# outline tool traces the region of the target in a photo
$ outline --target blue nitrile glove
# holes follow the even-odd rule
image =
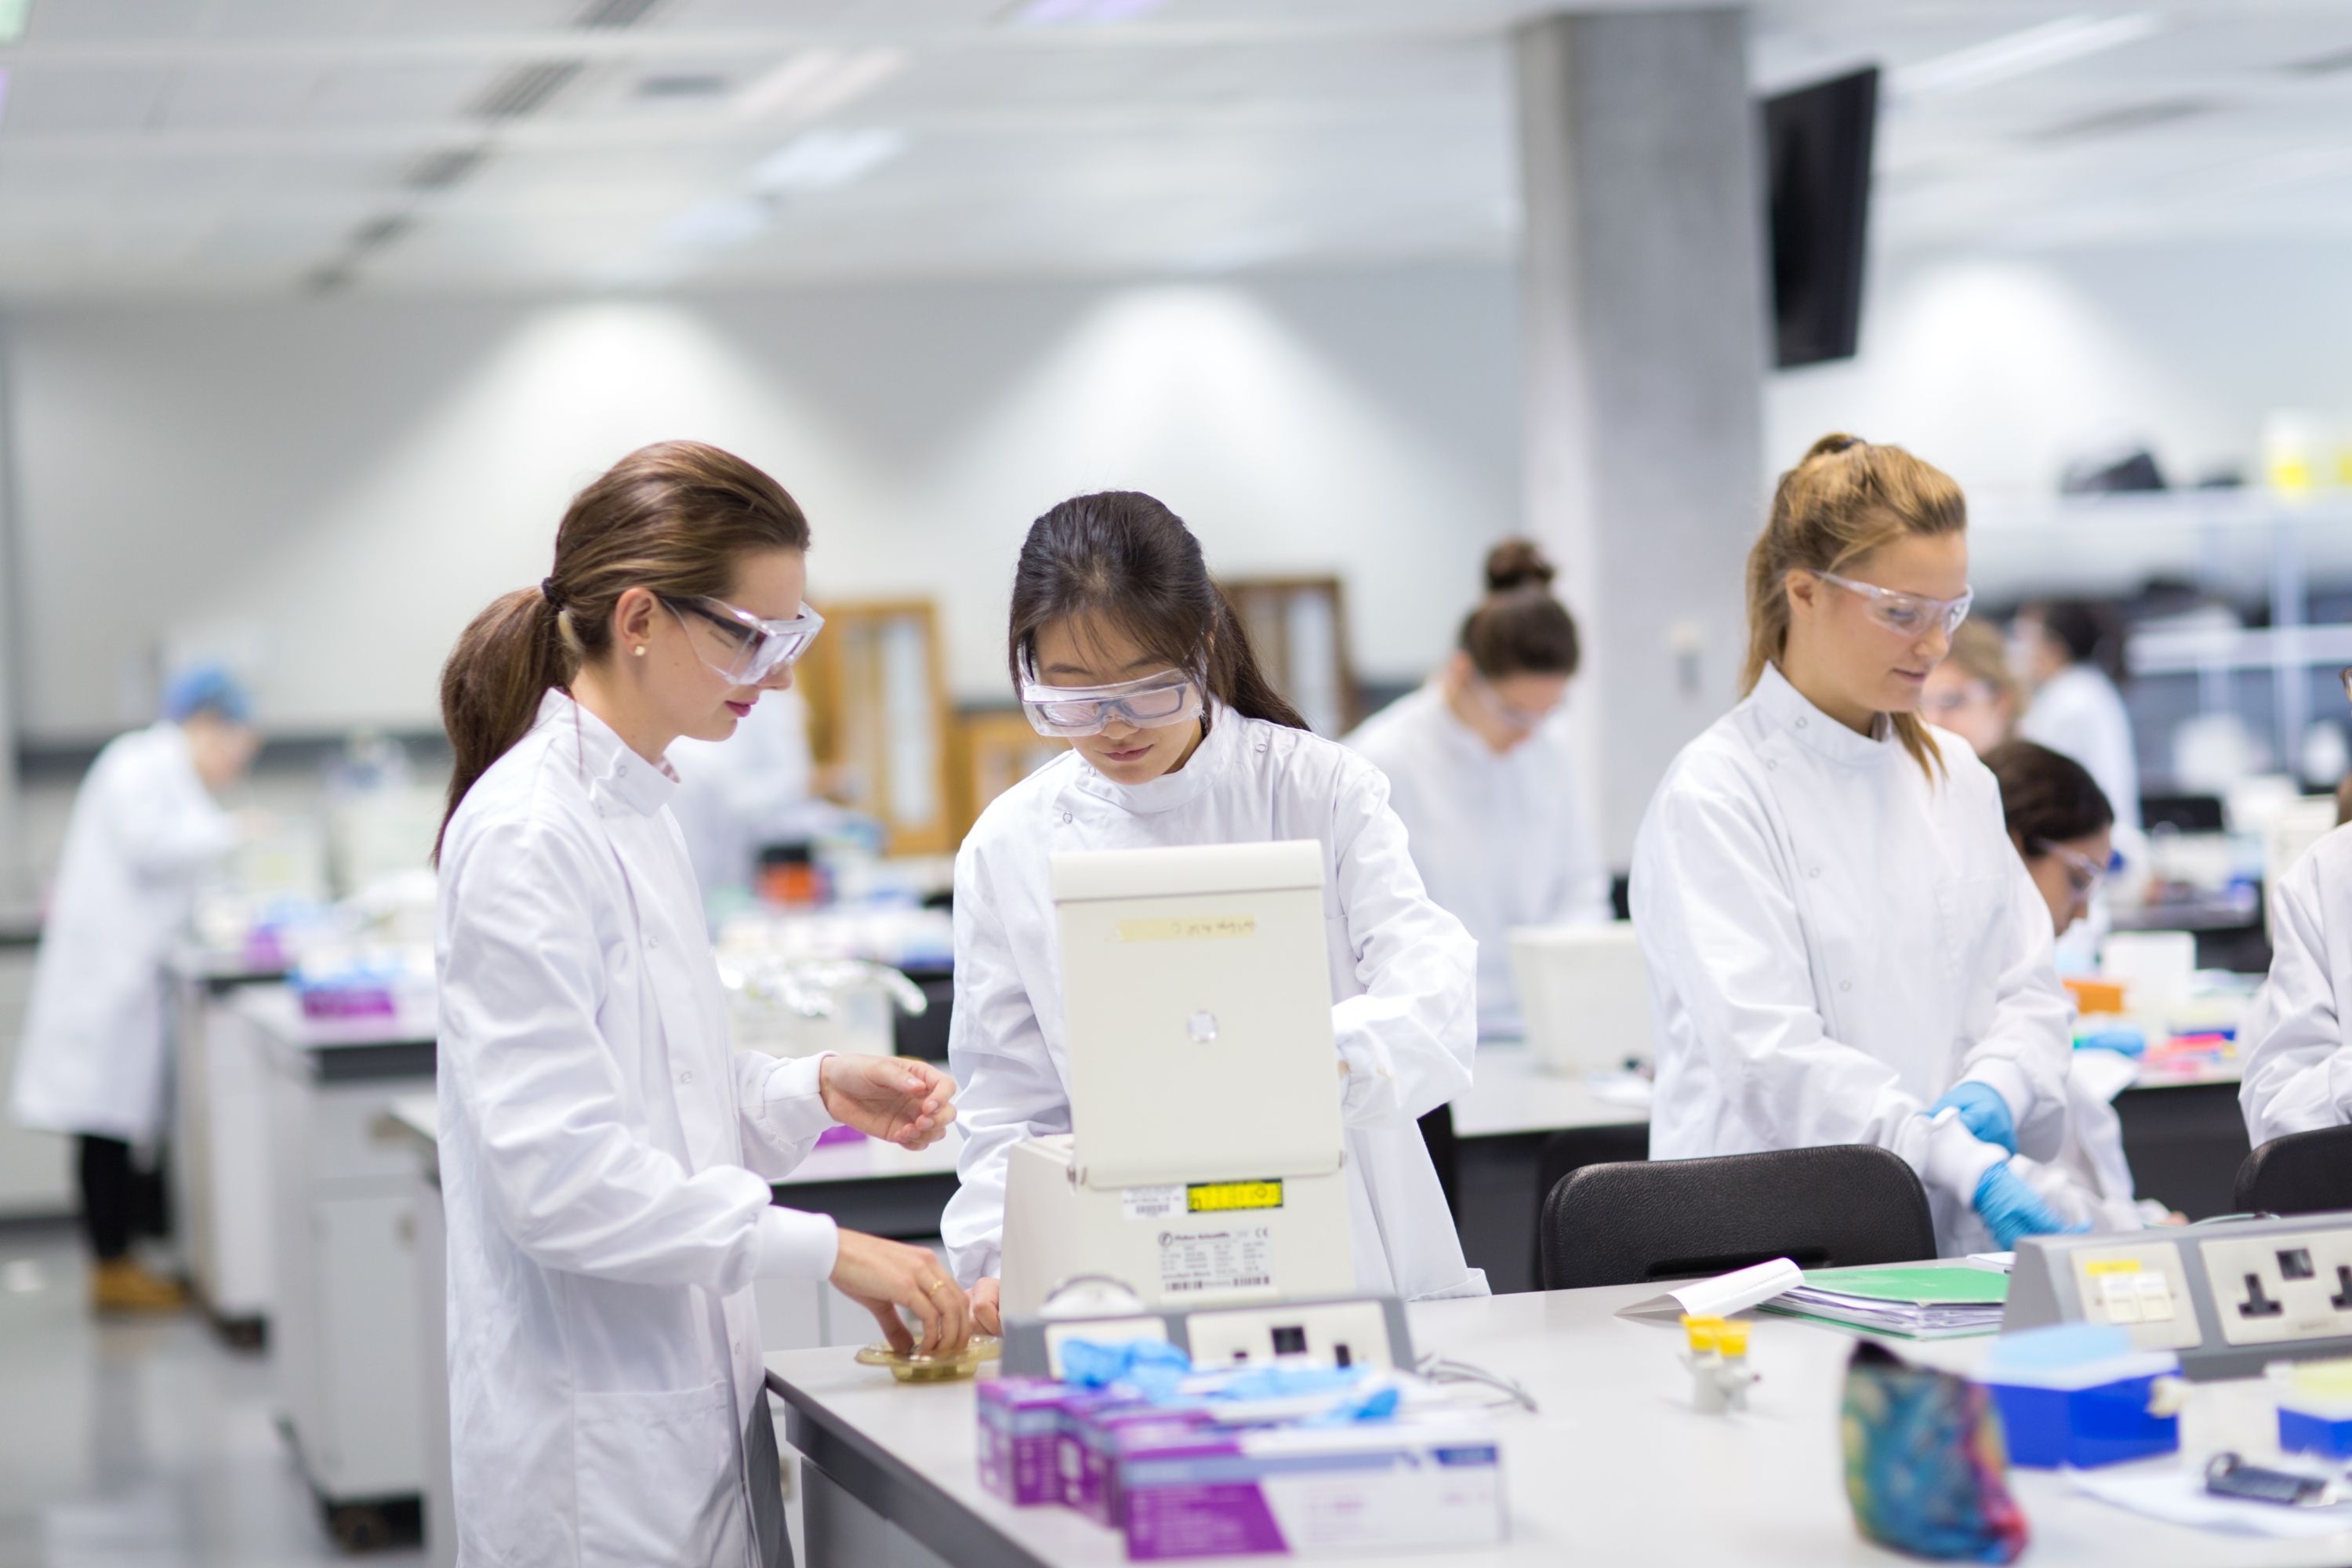
[[[1978,1184],[1972,1204],[2002,1250],[2014,1250],[2020,1238],[2032,1235],[2076,1233],[2087,1227],[2068,1226],[2005,1162],[1987,1169]]]
[[[1962,1124],[1978,1140],[1999,1146],[2013,1155],[2018,1151],[2012,1113],[2002,1095],[1987,1084],[1965,1079],[1947,1092],[1927,1110],[1930,1117],[1948,1108],[1958,1111]]]

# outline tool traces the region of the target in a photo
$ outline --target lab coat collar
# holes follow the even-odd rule
[[[651,764],[636,753],[607,724],[562,689],[551,689],[543,697],[534,728],[558,724],[572,733],[558,737],[558,746],[575,743],[584,779],[599,805],[611,800],[642,816],[654,816],[669,801],[678,785],[677,776],[666,761]]]
[[[1136,815],[1155,815],[1182,807],[1199,797],[1215,774],[1232,764],[1244,721],[1223,705],[1211,701],[1209,731],[1182,768],[1139,785],[1124,785],[1106,778],[1081,756],[1076,788]]]
[[[1887,716],[1881,714],[1874,720],[1871,735],[1861,735],[1818,708],[1788,681],[1775,664],[1768,662],[1749,699],[1770,730],[1781,733],[1825,760],[1853,765],[1876,765],[1902,753]]]

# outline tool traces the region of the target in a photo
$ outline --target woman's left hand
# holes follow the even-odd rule
[[[820,1071],[824,1108],[836,1121],[910,1150],[920,1150],[940,1140],[954,1119],[955,1079],[930,1063],[910,1058],[835,1054],[824,1058]]]

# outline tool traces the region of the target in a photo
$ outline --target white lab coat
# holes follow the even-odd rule
[[[1632,877],[1633,914],[1650,973],[1657,1057],[1650,1152],[1660,1159],[1849,1142],[1876,1143],[1904,1156],[1927,1181],[1939,1244],[1948,1254],[1982,1244],[1986,1232],[1972,1212],[1973,1183],[1991,1156],[1948,1186],[1920,1111],[1963,1079],[1988,1083],[2011,1107],[2022,1153],[2054,1156],[2063,1136],[2071,1007],[2053,971],[2049,914],[2005,831],[1996,782],[1958,737],[1936,732],[1949,775],[1932,784],[1882,721],[1878,737],[1864,737],[1820,711],[1769,666],[1753,693],[1683,751],[1655,795],[1637,836]]]
[[[2123,699],[2106,672],[2092,665],[2075,663],[2038,687],[2018,727],[2019,736],[2072,758],[2089,772],[2109,801],[2124,847],[2136,845],[2141,830],[2138,775],[2132,727]]]
[[[813,759],[807,734],[806,704],[796,689],[763,692],[752,710],[726,742],[707,742],[682,737],[666,754],[680,784],[669,805],[680,826],[698,881],[706,899],[722,890],[752,889],[759,853],[769,846],[807,838],[829,825],[837,813],[825,803],[812,800]]]
[[[771,1206],[771,1180],[795,1166],[825,1125],[814,1058],[792,1062],[730,1051],[724,1002],[682,842],[665,805],[675,783],[560,690],[549,692],[531,731],[478,780],[454,817],[444,850],[438,919],[440,1164],[446,1211],[451,1446],[460,1561],[486,1564],[744,1563],[751,1553],[741,1434],[765,1410],[754,1277],[825,1278],[838,1245],[831,1219]]]
[[[2341,1125],[2352,1120],[2352,1037],[2347,1037],[2347,1019],[2352,1019],[2352,827],[2338,827],[2321,838],[2273,889],[2273,957],[2269,974],[2241,1034],[2246,1058],[2240,1097],[2251,1142],[2256,1146],[2288,1133]]]
[[[167,721],[117,738],[100,752],[75,801],[37,962],[14,1089],[14,1116],[27,1127],[152,1144],[162,1132],[168,1073],[165,960],[186,925],[202,877],[236,842],[234,821],[215,805],[196,772],[186,733]]]
[[[1073,750],[1016,784],[989,806],[962,845],[956,864],[954,1008],[950,1022],[950,1063],[960,1083],[961,1184],[942,1219],[955,1273],[967,1284],[999,1272],[1008,1152],[1017,1141],[1070,1131],[1066,1028],[1048,859],[1055,852],[1315,838],[1327,847],[1327,951],[1339,1058],[1351,1227],[1360,1289],[1414,1299],[1486,1293],[1484,1273],[1466,1267],[1450,1213],[1415,1120],[1468,1088],[1475,1041],[1474,950],[1460,923],[1426,898],[1378,770],[1338,743],[1215,707],[1209,732],[1182,769],[1132,788],[1107,780]]]
[[[2012,1171],[2039,1194],[2063,1220],[2101,1233],[2134,1231],[2162,1221],[2168,1212],[2162,1204],[2137,1199],[2113,1098],[2137,1079],[2136,1063],[2114,1051],[2093,1047],[2073,1051],[2066,1079],[2067,1126],[2059,1153],[2046,1163],[2020,1156],[2011,1162]]]
[[[1521,1023],[1506,933],[1516,926],[1605,922],[1612,918],[1610,875],[1577,785],[1566,715],[1557,712],[1517,747],[1499,755],[1454,713],[1434,680],[1381,710],[1346,740],[1388,775],[1392,807],[1405,826],[1412,858],[1433,900],[1460,919],[1478,945],[1478,1029],[1483,1037],[1517,1035]]]

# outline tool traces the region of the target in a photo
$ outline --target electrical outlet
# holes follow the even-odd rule
[[[2136,1238],[2108,1246],[2080,1248],[2069,1254],[2084,1319],[2129,1329],[2135,1345],[2143,1349],[2188,1349],[2200,1343],[2202,1334],[2188,1283],[2185,1263],[2177,1241]]]
[[[2204,1240],[2200,1247],[2222,1336],[2232,1344],[2269,1343],[2352,1334],[2352,1235],[2340,1231],[2282,1232],[2239,1238]]]
[[[1391,1369],[1395,1363],[1389,1342],[1387,1315],[1381,1301],[1365,1300],[1194,1311],[1187,1320],[1187,1344],[1195,1365],[1200,1368],[1303,1361],[1322,1364],[1362,1364]]]

